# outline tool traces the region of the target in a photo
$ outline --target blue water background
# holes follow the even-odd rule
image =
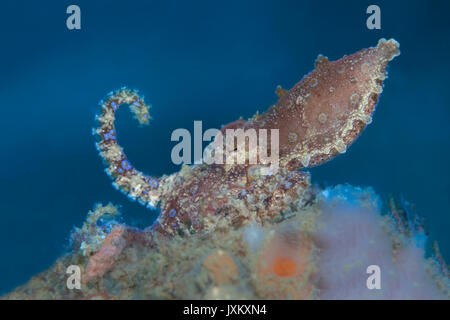
[[[313,68],[314,59],[321,53],[333,60],[377,43],[379,37],[394,38],[400,42],[402,54],[390,64],[390,73],[373,122],[347,153],[320,167],[311,170],[313,181],[326,185],[345,183],[360,186],[373,186],[381,196],[401,195],[415,205],[417,213],[424,217],[432,240],[438,240],[445,258],[450,261],[450,202],[449,198],[450,158],[450,92],[448,88],[450,33],[448,20],[449,2],[425,1],[140,1],[131,0],[123,1],[40,1],[2,0],[0,4],[0,151],[0,294],[9,291],[50,266],[65,250],[72,226],[81,226],[89,209],[97,202],[121,204],[125,221],[140,226],[150,225],[158,214],[132,202],[113,188],[95,148],[91,132],[99,101],[109,92],[124,85],[139,89],[153,105],[151,126],[139,128],[126,109],[119,111],[118,137],[130,160],[137,168],[149,174],[159,175],[179,170],[170,160],[171,132],[177,128],[193,129],[193,120],[202,120],[204,128],[216,128],[241,116],[248,118],[258,110],[263,111],[276,101],[274,91],[277,85],[290,88]],[[71,4],[80,5],[82,13],[82,30],[69,32],[66,27],[66,8]],[[371,3],[381,6],[382,30],[366,29],[366,9]]]

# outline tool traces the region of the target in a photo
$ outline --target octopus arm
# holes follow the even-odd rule
[[[119,107],[125,104],[129,105],[131,111],[140,124],[147,125],[150,119],[149,110],[150,106],[146,104],[143,97],[139,96],[138,92],[130,90],[126,88],[122,88],[107,95],[105,99],[100,102],[101,108],[101,114],[96,116],[99,126],[93,129],[93,133],[97,138],[96,146],[107,167],[105,170],[112,179],[115,187],[124,193],[130,198],[150,207],[156,207],[161,197],[161,185],[164,184],[164,178],[155,178],[146,175],[134,168],[127,158],[122,148],[118,143],[115,126],[115,114]]]

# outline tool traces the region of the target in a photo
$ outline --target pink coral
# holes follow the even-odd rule
[[[425,258],[423,234],[411,231],[408,235],[401,233],[394,221],[389,215],[385,216],[380,216],[380,198],[370,189],[364,189],[347,186],[340,186],[323,191],[321,198],[321,214],[317,223],[318,229],[315,235],[316,242],[320,249],[320,257],[318,273],[320,295],[320,299],[449,299],[445,290],[448,286],[448,278],[440,276],[436,278],[433,270],[434,260]],[[366,269],[373,264],[380,268],[381,288],[369,290],[365,282],[369,276]]]
[[[96,278],[101,276],[112,269],[118,257],[124,248],[126,243],[125,239],[123,237],[125,230],[126,229],[122,226],[119,225],[114,227],[112,231],[107,235],[99,250],[94,254],[90,257],[83,281],[87,283]]]

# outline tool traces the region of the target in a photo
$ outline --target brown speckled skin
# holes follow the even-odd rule
[[[136,92],[122,89],[109,96],[102,104],[103,112],[99,117],[100,127],[94,131],[99,137],[98,148],[108,167],[105,171],[114,179],[114,185],[130,197],[144,204],[161,207],[161,214],[150,230],[168,235],[206,232],[240,226],[250,221],[255,221],[262,224],[282,218],[282,213],[293,201],[302,201],[310,184],[310,178],[308,173],[297,170],[321,164],[344,152],[371,121],[386,74],[386,68],[389,61],[399,54],[399,44],[394,40],[381,39],[376,47],[362,50],[333,62],[322,56],[317,57],[314,70],[307,75],[290,90],[277,89],[279,101],[264,113],[256,115],[247,121],[239,120],[224,127],[229,128],[279,129],[280,168],[275,175],[255,177],[253,173],[254,165],[208,165],[184,166],[180,172],[158,178],[158,186],[150,186],[148,181],[156,181],[131,167],[124,170],[120,166],[126,158],[116,139],[106,139],[104,135],[114,129],[114,104],[142,102]],[[148,122],[148,107],[143,104],[132,110],[142,124]]]

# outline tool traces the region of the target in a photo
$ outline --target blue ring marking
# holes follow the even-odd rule
[[[150,186],[155,188],[158,187],[158,181],[155,179],[150,179],[149,184]]]
[[[169,216],[172,217],[174,217],[176,214],[176,210],[175,209],[171,209],[169,212]]]
[[[112,135],[115,134],[115,133],[113,129],[111,129],[109,133],[104,134],[105,141],[109,140],[107,139],[111,139],[115,140],[116,138],[116,137]]]
[[[198,185],[194,185],[190,190],[190,191],[193,196],[196,192],[197,194],[198,188],[199,190]]]
[[[122,168],[126,170],[132,169],[131,168],[131,166],[128,160],[123,160],[122,163]]]
[[[113,110],[117,110],[118,109],[118,105],[114,102],[111,103],[111,104],[113,108]]]

